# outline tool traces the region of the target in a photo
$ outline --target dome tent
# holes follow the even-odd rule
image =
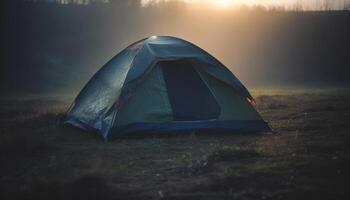
[[[184,40],[168,36],[153,36],[134,43],[119,53],[107,63],[95,74],[78,95],[68,111],[62,123],[67,124],[86,130],[97,130],[102,136],[106,140],[134,133],[155,132],[160,133],[185,130],[220,129],[219,130],[264,132],[271,130],[250,103],[253,99],[247,90],[237,78],[221,63],[202,49]]]

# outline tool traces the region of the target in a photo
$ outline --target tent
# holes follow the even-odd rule
[[[269,127],[250,103],[253,99],[247,90],[237,78],[222,64],[212,56],[200,48],[189,42],[178,38],[167,36],[153,36],[134,43],[115,56],[98,71],[85,86],[72,104],[65,117],[63,123],[86,130],[97,130],[105,140],[138,133],[164,133],[181,131],[204,130],[219,130],[235,132],[263,132],[270,131]]]

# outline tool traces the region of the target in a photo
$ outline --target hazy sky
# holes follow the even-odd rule
[[[345,5],[349,4],[350,0],[141,0],[141,5],[146,6],[162,2],[178,1],[185,2],[194,6],[205,3],[206,4],[210,4],[218,7],[225,8],[236,6],[245,5],[250,6],[259,5],[267,7],[274,7],[283,6],[288,9],[292,9],[298,6],[302,6],[303,9],[308,10],[324,9],[326,8],[339,9],[344,8]]]
[[[248,87],[271,85],[312,84],[323,84],[343,82],[350,82],[348,77],[350,62],[349,58],[350,12],[346,11],[336,12],[279,12],[257,9],[239,9],[232,11],[226,7],[201,6],[204,0],[191,0],[196,3],[171,3],[155,4],[143,2],[143,8],[138,0],[109,0],[109,3],[101,4],[90,3],[86,0],[57,0],[38,0],[34,1],[26,0],[9,0],[12,4],[6,9],[3,45],[8,51],[1,55],[6,59],[0,59],[0,90],[5,91],[31,93],[70,91],[76,94],[97,70],[119,52],[132,43],[143,38],[155,35],[169,35],[179,37],[194,43],[210,53],[226,66]],[[57,3],[42,3],[48,1]],[[79,6],[73,4],[87,4]]]

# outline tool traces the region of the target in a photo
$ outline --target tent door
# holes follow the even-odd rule
[[[173,115],[174,121],[191,121],[202,120],[217,119],[220,114],[220,107],[215,98],[208,87],[203,81],[191,62],[187,60],[178,60],[174,61],[161,61],[159,64],[162,68],[164,78],[168,94],[170,104],[172,108]]]

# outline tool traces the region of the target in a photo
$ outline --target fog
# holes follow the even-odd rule
[[[165,2],[144,6],[138,1],[109,1],[105,3],[93,2],[86,5],[48,3],[44,1],[25,1],[15,0],[6,2],[3,21],[5,33],[2,38],[5,50],[1,60],[1,87],[3,91],[14,93],[43,93],[78,92],[94,73],[111,58],[128,45],[140,39],[154,35],[169,35],[179,37],[192,42],[209,52],[223,63],[248,87],[295,85],[326,85],[347,84],[350,64],[349,53],[350,11],[296,11],[266,10],[260,7],[220,8],[209,6],[190,6],[180,1]]]
[[[226,8],[244,6],[261,6],[270,9],[276,8],[283,9],[292,10],[296,9],[309,10],[339,10],[348,8],[350,1],[348,0],[141,0],[140,2],[142,6],[148,6],[161,3],[168,2],[181,2],[189,4],[189,6],[196,6],[206,4],[211,6],[215,6],[221,8]]]

